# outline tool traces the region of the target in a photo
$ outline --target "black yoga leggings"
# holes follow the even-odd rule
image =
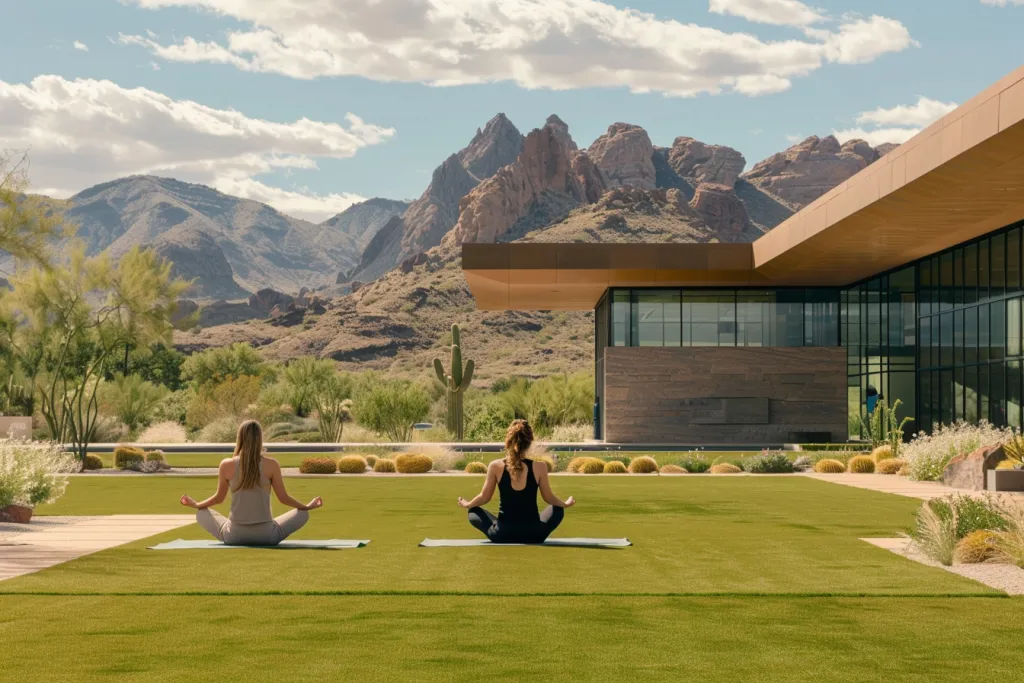
[[[498,543],[542,543],[557,528],[564,518],[564,508],[549,506],[539,514],[539,523],[524,525],[515,525],[504,523],[499,523],[496,517],[487,510],[481,507],[475,507],[468,510],[468,518],[471,525],[479,530],[493,542]]]

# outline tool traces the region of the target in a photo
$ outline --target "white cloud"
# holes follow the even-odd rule
[[[732,33],[666,19],[635,10],[618,8],[602,0],[351,0],[344,2],[244,2],[240,0],[123,0],[151,10],[176,5],[204,9],[240,22],[243,28],[229,31],[223,40],[203,40],[189,37],[167,44],[152,35],[120,35],[121,43],[142,46],[163,60],[228,64],[242,70],[277,73],[300,79],[335,76],[360,76],[381,81],[415,82],[446,86],[508,81],[525,88],[562,90],[592,87],[626,87],[635,92],[653,92],[680,96],[733,91],[754,96],[789,89],[793,78],[803,77],[829,63],[859,63],[915,44],[902,23],[882,17],[844,18],[832,29],[805,29],[802,39],[765,41],[749,33]],[[807,22],[818,14],[795,0],[719,1],[723,11],[745,8],[748,14],[792,22]]]
[[[74,49],[87,52],[89,50],[88,46],[84,43],[80,41],[76,40],[73,44]]]
[[[110,81],[83,79],[71,81],[55,75],[42,75],[23,85],[0,82],[0,148],[30,149],[33,185],[57,196],[67,196],[99,182],[134,174],[163,174],[267,202],[283,211],[315,219],[328,217],[359,198],[346,194],[317,195],[304,190],[285,190],[268,186],[254,178],[260,174],[287,169],[316,169],[316,158],[348,158],[367,146],[383,143],[394,135],[395,130],[370,124],[348,113],[343,124],[313,121],[303,118],[286,124],[248,117],[237,111],[211,108],[192,101],[177,100],[145,88],[125,89]]]
[[[900,105],[889,108],[880,107],[872,110],[859,113],[855,118],[856,127],[832,132],[842,142],[852,139],[863,139],[873,146],[888,142],[901,144],[915,135],[925,127],[958,107],[955,102],[943,102],[921,96],[914,105]]]
[[[738,16],[753,22],[778,25],[805,26],[820,22],[825,18],[824,14],[819,10],[810,7],[796,0],[710,0],[709,11],[717,14]]]

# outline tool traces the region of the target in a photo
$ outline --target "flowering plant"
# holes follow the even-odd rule
[[[0,439],[0,508],[15,505],[33,508],[38,505],[53,502],[65,492],[69,473],[78,471],[81,467],[73,454],[64,451],[60,444],[48,442],[35,442],[22,440]]]
[[[940,479],[947,464],[956,456],[968,454],[981,447],[1004,443],[1013,436],[1012,430],[998,428],[984,421],[976,425],[960,421],[951,425],[937,425],[931,436],[922,432],[914,436],[911,442],[904,446],[901,457],[906,461],[912,479],[924,481],[934,481]]]

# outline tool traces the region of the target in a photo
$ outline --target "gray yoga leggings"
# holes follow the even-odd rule
[[[293,509],[268,522],[253,524],[235,524],[229,519],[214,510],[208,508],[197,511],[196,517],[199,524],[216,538],[227,545],[259,545],[270,546],[277,545],[306,524],[309,519],[309,511]]]
[[[482,507],[474,507],[469,509],[468,518],[471,525],[480,531],[494,543],[523,543],[536,544],[543,543],[552,532],[557,528],[564,518],[565,510],[561,507],[549,506],[539,514],[539,520],[536,524],[516,525],[500,522],[492,513]]]

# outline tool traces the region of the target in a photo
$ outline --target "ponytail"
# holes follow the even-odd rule
[[[534,439],[532,429],[527,421],[522,419],[514,419],[510,425],[507,432],[505,442],[505,465],[510,474],[517,474],[523,470],[523,460]]]
[[[239,458],[239,489],[259,488],[261,482],[262,440],[262,430],[259,422],[252,420],[246,420],[240,426],[237,433],[235,451],[234,455]]]

